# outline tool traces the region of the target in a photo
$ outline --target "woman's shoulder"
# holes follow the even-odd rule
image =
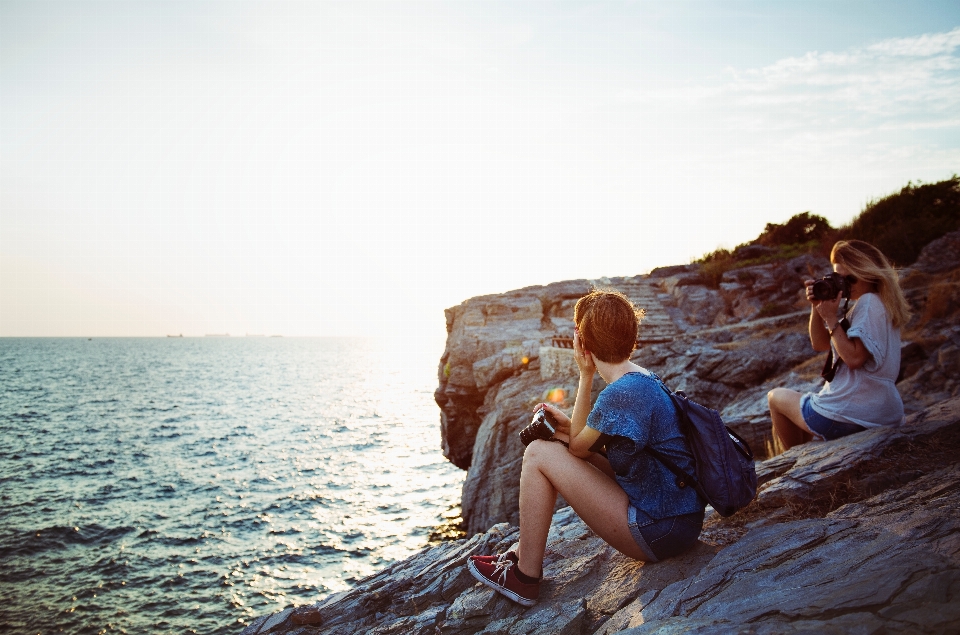
[[[616,382],[612,385],[623,382],[625,386],[658,386],[661,380],[656,374],[642,367],[637,366],[637,370],[626,373]]]
[[[591,412],[588,422],[589,426],[604,433],[636,439],[643,439],[645,433],[641,432],[649,422],[654,413],[663,407],[661,397],[669,399],[661,386],[659,378],[653,373],[645,369],[641,369],[622,376],[602,390]]]
[[[862,313],[865,317],[883,318],[887,318],[887,310],[880,296],[874,292],[868,292],[859,298],[854,308],[856,313]]]
[[[616,381],[608,386],[601,394],[602,397],[606,392],[611,397],[623,395],[631,396],[635,396],[639,393],[656,392],[660,391],[660,379],[653,373],[645,369],[641,368],[639,370],[625,374]]]

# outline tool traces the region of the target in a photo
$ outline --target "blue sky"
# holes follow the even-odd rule
[[[945,2],[360,2],[0,2],[0,335],[201,335],[205,333],[312,335],[444,335],[443,309],[472,296],[565,279],[637,274],[752,239],[764,226],[807,210],[842,225],[872,199],[897,190],[911,180],[936,181],[957,173],[960,157],[960,3]]]

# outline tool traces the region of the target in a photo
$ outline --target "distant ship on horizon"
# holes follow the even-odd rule
[[[169,334],[165,337],[172,338],[182,338],[183,336],[182,332],[181,334],[177,335],[171,335]]]
[[[205,334],[205,337],[230,337],[230,333],[224,333],[222,334]]]

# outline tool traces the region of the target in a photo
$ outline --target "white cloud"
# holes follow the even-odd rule
[[[731,70],[723,91],[728,110],[741,111],[745,109],[766,121],[778,119],[778,127],[791,126],[798,129],[831,130],[850,128],[861,131],[883,127],[890,130],[890,122],[896,122],[896,127],[951,127],[960,108],[960,58],[956,55],[960,44],[960,27],[949,32],[888,40],[865,47],[838,53],[810,52],[803,56],[784,59],[766,67],[739,72]]]
[[[925,34],[918,37],[902,38],[894,38],[869,46],[866,50],[872,53],[876,53],[886,56],[907,56],[928,57],[941,54],[952,54],[960,45],[960,26],[946,33],[930,34]]]

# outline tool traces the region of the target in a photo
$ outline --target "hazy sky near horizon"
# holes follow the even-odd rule
[[[960,171],[960,2],[713,2],[503,2],[494,0],[430,2],[2,2],[0,6],[0,336],[105,336],[225,333],[229,334],[443,336],[443,310],[472,296],[567,279],[638,274],[753,239],[766,225],[808,210],[842,225],[870,200],[896,191],[910,180],[937,181]]]

